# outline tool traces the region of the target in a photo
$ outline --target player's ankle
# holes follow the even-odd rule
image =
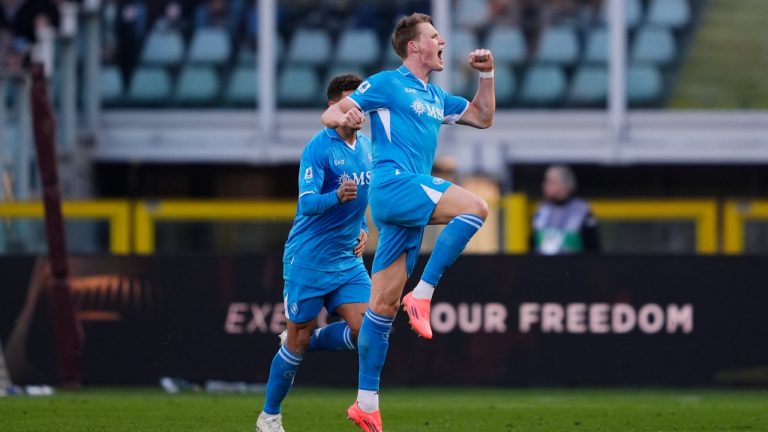
[[[375,412],[379,410],[379,395],[377,391],[359,389],[358,392],[357,402],[358,406],[362,411],[367,413],[371,413]]]
[[[424,281],[425,280],[420,280],[416,287],[414,288],[413,293],[413,297],[417,299],[422,299],[431,300],[435,290],[435,286]]]

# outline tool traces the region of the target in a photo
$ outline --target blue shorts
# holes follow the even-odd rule
[[[292,323],[303,323],[315,319],[324,306],[329,313],[334,312],[341,305],[351,303],[368,303],[371,290],[371,280],[365,267],[361,261],[357,266],[347,270],[330,272],[315,270],[284,263],[283,275],[285,281],[283,294],[286,316]]]
[[[453,184],[447,180],[430,176],[400,172],[400,174],[388,176],[372,185],[369,199],[374,222],[379,230],[379,240],[373,264],[372,274],[385,269],[404,253],[407,253],[406,264],[408,276],[412,273],[418,257],[425,227],[443,194]]]

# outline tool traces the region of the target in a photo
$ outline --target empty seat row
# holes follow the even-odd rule
[[[644,14],[643,5],[641,0],[625,0],[625,16],[628,27],[636,27],[644,22],[648,24],[676,29],[682,28],[691,24],[693,15],[689,0],[653,0],[651,1],[646,14]],[[602,21],[608,22],[609,12],[608,1],[604,1],[602,8]]]
[[[629,53],[630,59],[634,61],[666,65],[671,63],[677,58],[677,44],[673,35],[668,29],[657,27],[644,27],[637,32]],[[604,63],[608,61],[609,43],[609,36],[606,28],[596,28],[591,30],[587,37],[584,55],[584,61],[591,63]]]
[[[608,72],[604,66],[585,65],[577,69],[569,85],[562,69],[549,65],[539,65],[531,68],[522,82],[521,100],[524,104],[533,105],[549,105],[563,103],[578,105],[595,105],[605,103],[608,92]],[[648,104],[658,101],[662,94],[663,88],[663,81],[661,73],[655,66],[646,64],[634,64],[629,67],[627,77],[627,98],[631,104]]]
[[[134,75],[128,90],[124,92],[119,72],[113,68],[105,69],[102,78],[102,94],[106,103],[123,101],[138,105],[164,105],[171,101],[179,104],[194,105],[203,105],[215,102],[220,98],[228,105],[253,105],[258,92],[256,72],[252,66],[242,66],[235,68],[224,87],[217,72],[211,67],[190,65],[182,70],[174,87],[169,73],[164,68],[150,67],[140,68]],[[530,67],[520,80],[512,67],[502,65],[496,68],[496,95],[499,103],[505,105],[517,102],[524,106],[577,105],[597,105],[605,102],[608,91],[608,73],[605,65],[583,65],[576,69],[570,82],[562,68],[554,65],[537,64]],[[345,73],[361,73],[341,67],[331,68],[322,82],[315,69],[299,65],[285,67],[280,75],[277,92],[278,100],[282,106],[293,106],[322,105],[324,84],[330,77]],[[627,96],[631,104],[649,104],[660,100],[663,89],[663,79],[659,68],[649,64],[633,64],[629,67],[627,79]],[[473,95],[477,86],[475,74],[457,71],[453,74],[452,87],[454,93],[468,97]]]
[[[181,70],[174,88],[170,73],[162,67],[139,67],[134,74],[128,89],[126,91],[120,71],[113,67],[103,69],[101,85],[102,99],[106,104],[128,103],[138,105],[164,105],[170,102],[193,105],[204,105],[217,101],[221,96],[228,105],[254,105],[257,94],[257,76],[254,67],[237,67],[230,73],[226,88],[222,86],[221,79],[215,69],[207,66],[190,65]]]
[[[674,61],[677,55],[677,44],[671,31],[667,28],[646,26],[638,30],[630,47],[629,56],[632,61],[653,63],[666,65]],[[581,54],[577,34],[570,28],[551,28],[543,34],[539,48],[535,57],[537,61],[566,65],[571,65],[579,61]],[[602,63],[607,62],[609,49],[609,35],[607,29],[600,27],[591,30],[587,36],[583,57],[587,62]]]

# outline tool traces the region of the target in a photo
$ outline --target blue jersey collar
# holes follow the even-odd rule
[[[355,150],[357,143],[360,140],[361,134],[360,130],[356,132],[356,140],[354,145],[351,145],[344,141],[335,129],[333,129],[326,127],[325,130],[326,134],[333,140],[338,140],[348,148]]]
[[[424,89],[428,88],[427,87],[427,83],[426,83],[420,79],[414,74],[403,64],[403,65],[396,70],[404,76],[409,77],[414,80],[418,82],[422,87]]]

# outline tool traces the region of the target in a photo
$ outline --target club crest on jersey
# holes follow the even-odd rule
[[[306,180],[311,180],[313,177],[312,167],[308,167],[307,169],[306,167],[304,178]]]
[[[443,112],[434,106],[423,102],[419,99],[417,99],[410,105],[415,114],[420,116],[425,113],[430,117],[442,121],[443,119]]]
[[[366,92],[371,86],[371,84],[367,81],[363,81],[365,82],[361,83],[357,90],[360,94],[362,94]]]

